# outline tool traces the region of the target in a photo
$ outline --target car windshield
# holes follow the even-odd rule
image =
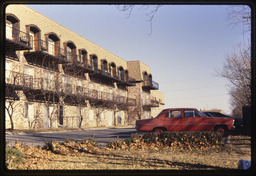
[[[158,118],[158,116],[165,110],[163,110],[154,118]]]
[[[202,117],[210,117],[208,116],[204,113],[197,110],[198,114]]]

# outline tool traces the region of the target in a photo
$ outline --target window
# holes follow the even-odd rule
[[[28,87],[32,87],[33,81],[34,70],[33,67],[27,66],[25,66],[24,69],[24,79],[25,83],[24,81],[24,86]]]
[[[30,103],[25,103],[25,110],[24,108],[25,112],[25,118],[29,119],[30,120],[34,119],[34,105]]]
[[[10,21],[7,20],[6,23],[6,38],[9,39],[13,39],[12,31],[13,25]]]
[[[185,110],[184,113],[184,117],[199,117],[197,113],[193,110]]]
[[[68,46],[67,45],[66,50],[67,61],[71,62],[72,60],[71,48]]]
[[[95,55],[91,55],[91,65],[93,70],[98,70],[98,57]]]
[[[104,72],[108,72],[107,61],[106,60],[102,60],[101,63],[101,70]]]
[[[116,77],[116,67],[115,63],[111,63],[110,66],[110,73],[112,77]]]
[[[43,88],[46,90],[53,90],[55,87],[54,73],[52,72],[46,71],[45,69],[44,73],[43,86]]]
[[[181,117],[181,111],[180,110],[177,110],[173,111],[169,111],[166,116],[167,117],[172,117],[176,118],[177,117]]]
[[[55,42],[50,38],[48,38],[48,53],[52,55],[55,55]]]
[[[120,67],[119,67],[118,71],[118,75],[120,80],[124,81],[124,70],[122,66]]]
[[[31,43],[33,46],[33,50],[35,50],[35,42],[34,44],[35,38],[35,33],[31,31],[29,33],[30,38],[31,42]]]

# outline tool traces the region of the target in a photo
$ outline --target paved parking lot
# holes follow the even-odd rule
[[[16,140],[24,144],[29,145],[39,145],[43,146],[46,142],[53,141],[57,141],[61,142],[67,139],[81,141],[85,139],[94,138],[98,141],[99,147],[104,147],[107,145],[108,141],[111,141],[117,138],[122,139],[128,138],[131,134],[136,133],[136,132],[135,128],[134,128],[128,127],[130,128],[113,128],[95,129],[77,130],[69,131],[47,132],[22,133],[13,133],[7,132],[6,135],[6,140],[9,144],[13,144]]]

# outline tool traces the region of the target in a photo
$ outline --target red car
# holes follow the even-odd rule
[[[234,127],[234,119],[227,118],[209,117],[207,116],[203,113],[194,108],[173,108],[169,109],[166,109],[161,112],[160,113],[156,118],[150,119],[137,120],[136,123],[136,129],[139,131],[153,131],[157,132],[168,131],[176,131],[174,132],[181,131],[216,131],[222,135],[226,135],[228,131],[231,131]]]

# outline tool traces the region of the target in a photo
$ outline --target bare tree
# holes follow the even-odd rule
[[[153,24],[153,19],[156,13],[161,6],[162,5],[140,5],[142,6],[134,5],[116,5],[117,9],[120,11],[124,12],[128,12],[127,17],[128,19],[131,15],[131,14],[135,7],[139,7],[138,8],[140,11],[141,9],[146,11],[146,15],[148,18],[147,22],[149,22],[150,27],[150,31],[148,35],[151,35],[152,34]]]
[[[231,22],[230,24],[231,26],[235,26],[239,24],[242,24],[244,27],[243,32],[250,32],[251,28],[251,10],[249,6],[245,5],[231,5],[233,6],[228,6],[227,9],[228,14],[228,18]]]
[[[231,104],[234,108],[235,114],[241,116],[242,112],[242,106],[248,105],[251,104],[251,48],[248,46],[243,48],[240,44],[231,54],[226,56],[226,61],[224,64],[222,69],[218,70],[217,69],[217,74],[222,77],[226,78],[229,82],[230,84],[228,89],[229,93],[231,96]]]

